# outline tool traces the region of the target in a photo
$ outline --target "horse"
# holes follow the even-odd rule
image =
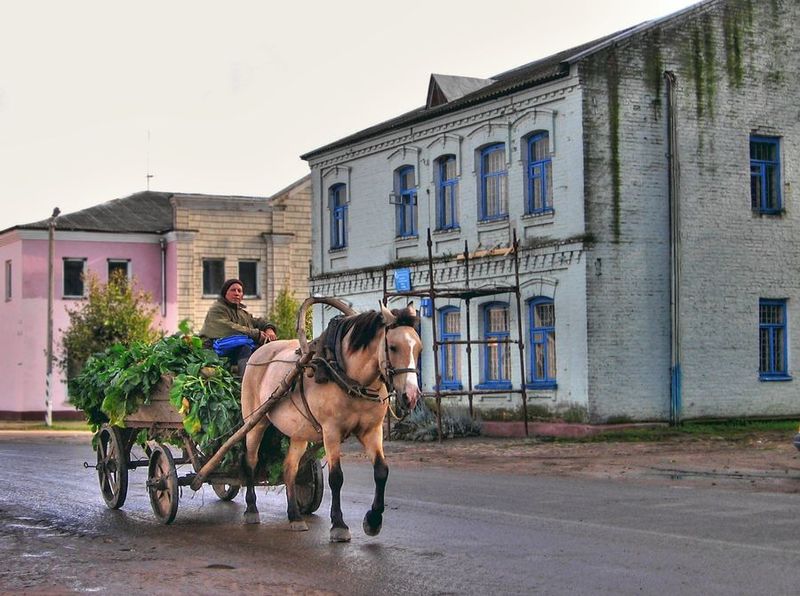
[[[310,442],[323,442],[329,467],[328,482],[332,494],[330,542],[348,542],[352,537],[341,510],[341,491],[344,480],[340,459],[342,441],[355,435],[372,463],[375,483],[374,499],[361,524],[367,536],[376,536],[381,531],[384,508],[384,494],[389,470],[383,450],[383,422],[389,406],[390,391],[400,396],[397,404],[413,410],[421,394],[417,379],[417,370],[422,344],[416,329],[420,323],[412,301],[404,308],[391,311],[382,305],[380,310],[338,317],[339,323],[333,338],[331,326],[315,343],[315,349],[325,353],[320,344],[324,336],[335,355],[310,361],[316,364],[316,372],[300,375],[287,394],[246,434],[246,452],[243,465],[247,485],[245,523],[260,523],[254,484],[259,446],[266,429],[271,424],[290,439],[283,465],[283,480],[286,488],[287,508],[290,529],[297,531],[309,530],[296,501],[295,482],[300,462]],[[306,341],[278,340],[259,347],[250,358],[242,380],[242,412],[244,420],[266,400],[294,368]]]

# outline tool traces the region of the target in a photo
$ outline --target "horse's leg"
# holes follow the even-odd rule
[[[243,459],[243,467],[245,474],[247,484],[246,491],[246,509],[244,515],[246,524],[256,524],[260,523],[260,518],[256,503],[255,478],[255,473],[258,462],[258,452],[263,435],[269,423],[265,421],[256,425],[246,436],[246,453]]]
[[[329,484],[331,491],[331,518],[332,526],[330,532],[330,542],[347,542],[351,540],[351,534],[349,528],[344,522],[341,507],[341,490],[344,480],[341,464],[341,440],[340,435],[329,432],[323,432],[323,440],[329,465]]]
[[[365,533],[369,536],[375,536],[380,533],[382,526],[382,517],[385,507],[384,500],[385,488],[389,473],[389,469],[384,456],[382,441],[382,426],[378,426],[358,437],[373,465],[375,488],[374,498],[370,509],[365,515],[362,526]]]
[[[303,519],[298,506],[296,498],[295,483],[297,475],[299,463],[308,446],[308,442],[300,440],[291,439],[290,444],[283,465],[283,480],[286,488],[287,506],[287,513],[290,524],[290,529],[294,531],[308,531],[308,525]]]

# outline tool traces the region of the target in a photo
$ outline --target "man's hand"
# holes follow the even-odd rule
[[[260,343],[264,344],[277,339],[277,336],[274,330],[270,328],[264,331],[260,331]]]

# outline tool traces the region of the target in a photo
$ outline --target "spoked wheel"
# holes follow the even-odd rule
[[[160,444],[156,444],[150,454],[148,469],[147,487],[152,508],[156,516],[163,524],[170,524],[175,518],[178,506],[179,490],[177,474],[172,454],[168,448]]]
[[[222,483],[216,483],[212,485],[213,490],[220,500],[225,501],[230,501],[236,497],[240,490],[240,486]]]
[[[122,507],[126,498],[128,486],[128,455],[124,450],[122,435],[119,428],[105,424],[100,431],[97,447],[97,469],[101,493],[106,505],[112,509],[118,509]]]
[[[316,511],[320,506],[322,501],[324,490],[324,484],[322,466],[319,460],[312,456],[304,461],[301,461],[295,483],[295,490],[296,498],[299,509],[302,514],[310,514]]]

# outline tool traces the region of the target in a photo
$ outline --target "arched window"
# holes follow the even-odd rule
[[[341,183],[330,186],[329,193],[329,206],[330,212],[331,232],[330,236],[331,240],[330,249],[337,249],[347,247],[347,208],[346,185]]]
[[[452,155],[445,155],[436,160],[437,189],[436,216],[436,229],[443,230],[458,228],[458,182],[456,166],[456,157]]]
[[[439,373],[441,377],[440,389],[462,389],[460,372],[461,366],[461,352],[460,345],[445,343],[461,340],[460,321],[460,308],[453,306],[448,306],[439,310],[439,333],[442,344],[439,349]]]
[[[507,175],[505,151],[505,146],[502,142],[485,147],[480,153],[480,165],[479,220],[488,221],[506,218],[508,214],[507,199]]]
[[[530,328],[529,343],[530,347],[529,384],[534,387],[541,388],[554,388],[556,384],[556,347],[554,302],[551,298],[539,297],[528,301]]]
[[[526,213],[530,214],[547,212],[553,210],[552,197],[552,172],[549,148],[549,134],[545,132],[539,132],[529,135],[526,145],[527,149]]]
[[[404,166],[395,171],[395,182],[394,189],[396,212],[396,235],[401,238],[408,237],[417,236],[417,192],[414,166]]]
[[[484,346],[483,357],[482,383],[480,387],[502,389],[511,388],[510,375],[509,327],[509,308],[507,303],[501,302],[490,302],[482,307],[484,339],[486,342]]]

